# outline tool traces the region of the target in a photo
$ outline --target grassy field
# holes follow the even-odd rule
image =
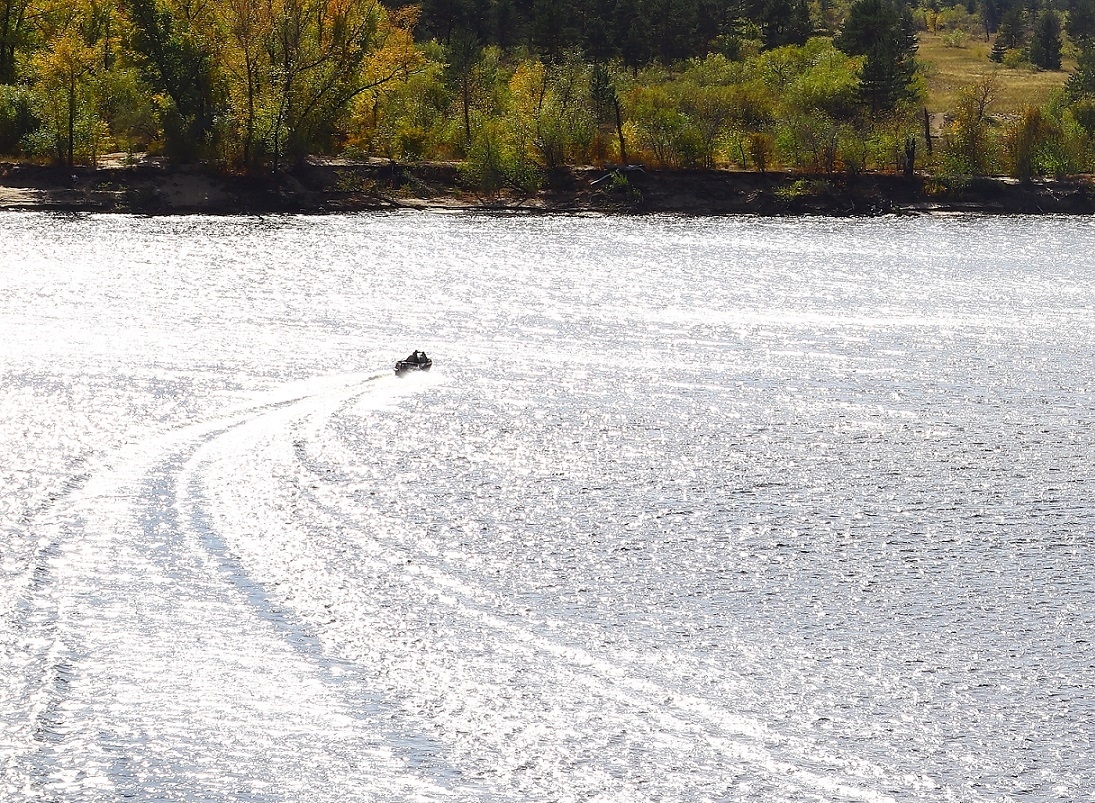
[[[987,74],[996,72],[999,92],[992,111],[1003,114],[1020,110],[1025,107],[1041,105],[1048,99],[1052,91],[1064,84],[1075,65],[1074,59],[1065,58],[1062,71],[1033,71],[1030,67],[1009,68],[993,63],[988,57],[992,45],[981,38],[971,38],[964,47],[949,47],[944,44],[943,35],[921,32],[917,58],[927,66],[928,97],[926,105],[931,112],[946,112],[954,109],[956,99],[962,88],[977,81]]]

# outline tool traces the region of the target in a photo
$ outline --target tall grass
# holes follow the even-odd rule
[[[1062,71],[1038,71],[1026,64],[1012,69],[993,62],[988,58],[992,43],[984,40],[984,36],[972,37],[960,48],[947,43],[945,33],[920,32],[917,58],[926,65],[928,94],[926,105],[933,112],[949,112],[956,107],[961,89],[975,83],[986,74],[996,71],[998,92],[993,111],[1004,114],[1014,114],[1028,107],[1042,105],[1048,100],[1053,91],[1064,85],[1075,66],[1075,59],[1065,58]]]

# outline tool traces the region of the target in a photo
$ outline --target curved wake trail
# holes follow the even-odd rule
[[[72,494],[49,529],[33,589],[26,603],[30,647],[42,672],[24,702],[36,749],[25,760],[22,795],[27,799],[88,800],[255,800],[438,799],[445,791],[407,771],[407,756],[393,752],[381,709],[356,667],[331,659],[279,612],[205,528],[188,500],[191,464],[207,445],[240,425],[280,427],[315,401],[313,396],[263,405],[233,417],[191,426],[126,451]],[[349,396],[363,393],[359,380],[338,391]]]
[[[37,747],[26,759],[24,797],[82,801],[149,800],[334,801],[726,799],[888,801],[882,769],[800,743],[734,711],[732,703],[683,688],[640,657],[617,654],[564,622],[515,608],[464,560],[425,552],[396,509],[389,515],[362,501],[375,479],[347,440],[349,428],[367,425],[357,406],[385,400],[382,387],[349,377],[284,388],[280,395],[221,419],[196,424],[128,449],[69,495],[50,529],[28,615],[42,673],[25,700]],[[698,769],[667,779],[657,769],[668,763]],[[421,384],[403,382],[392,393],[413,392]]]
[[[376,483],[370,468],[345,440],[363,422],[348,400],[336,401],[276,428],[247,423],[209,444],[195,465],[194,496],[227,552],[239,556],[277,600],[310,628],[327,652],[374,672],[404,730],[431,732],[444,750],[441,758],[458,772],[457,790],[478,799],[521,800],[596,799],[601,800],[680,799],[709,800],[744,794],[772,799],[830,799],[886,802],[894,799],[877,788],[886,782],[884,769],[782,736],[760,722],[735,714],[732,702],[682,692],[642,658],[624,656],[588,643],[566,623],[515,608],[464,557],[431,555],[405,527],[398,510],[389,516],[362,502]],[[667,780],[643,759],[653,750],[663,762],[701,766],[703,771]]]

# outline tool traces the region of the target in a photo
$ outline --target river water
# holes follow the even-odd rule
[[[407,214],[251,219],[7,214],[0,228],[0,801],[45,801],[1076,801],[1095,790],[1095,223],[1069,218],[823,220],[525,217]],[[395,379],[390,365],[416,347],[432,354],[433,372]]]

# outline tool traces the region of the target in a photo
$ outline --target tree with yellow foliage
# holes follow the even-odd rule
[[[388,12],[377,0],[126,0],[137,33],[133,40],[155,83],[171,101],[164,128],[173,153],[192,156],[214,154],[223,162],[253,170],[299,164],[309,153],[329,151],[341,138],[356,96],[407,75],[422,62],[410,33],[417,15],[414,8]]]
[[[74,164],[77,145],[77,129],[81,129],[86,143],[94,155],[100,130],[94,108],[95,104],[93,74],[97,61],[97,53],[86,44],[77,31],[68,29],[51,40],[50,48],[40,50],[32,60],[40,104],[39,112],[45,127],[53,142],[57,159],[70,167]]]
[[[422,61],[409,32],[414,20],[414,11],[388,12],[375,0],[271,0],[272,18],[267,48],[260,54],[267,60],[258,67],[268,78],[261,87],[267,90],[263,103],[270,129],[265,140],[274,170],[286,162],[299,163],[312,152],[329,150],[342,132],[342,125],[350,115],[352,101],[361,94],[406,75]]]

